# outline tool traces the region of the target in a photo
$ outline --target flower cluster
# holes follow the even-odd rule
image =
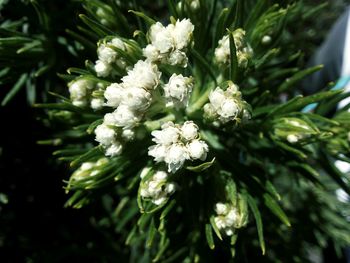
[[[180,21],[178,19],[175,24],[176,25],[170,24],[165,27],[159,22],[152,25],[148,33],[151,44],[147,45],[143,50],[143,53],[147,60],[153,62],[158,62],[166,64],[174,65],[178,65],[183,67],[187,66],[188,59],[186,54],[186,50],[191,41],[192,35],[194,28],[193,24],[191,23],[189,19],[184,19]]]
[[[92,109],[96,110],[102,108],[104,103],[104,99],[102,98],[97,97],[93,97],[93,92],[97,90],[102,90],[104,86],[102,83],[97,83],[94,81],[87,78],[81,77],[71,81],[68,85],[69,89],[70,97],[72,104],[78,107],[85,107],[89,105]]]
[[[191,77],[185,77],[181,75],[173,74],[170,78],[168,83],[164,85],[164,95],[167,101],[166,104],[167,107],[183,108],[188,106],[188,100],[193,88],[193,78]]]
[[[174,173],[181,168],[186,160],[205,160],[208,152],[208,145],[204,141],[199,139],[198,125],[191,121],[187,121],[182,125],[177,125],[172,122],[168,122],[162,125],[160,130],[156,130],[152,132],[153,140],[157,145],[150,146],[148,153],[150,156],[154,157],[156,162],[165,162],[168,166],[168,171]]]
[[[237,208],[230,204],[218,203],[215,206],[215,211],[217,215],[214,218],[215,223],[218,229],[223,232],[228,236],[232,236],[234,234],[235,230],[243,226],[245,223]]]
[[[248,121],[251,117],[248,104],[242,99],[242,96],[238,86],[231,82],[230,82],[226,90],[224,90],[219,87],[209,93],[209,103],[204,105],[204,113],[205,117],[213,121],[214,126],[220,126],[221,124],[225,124],[231,121],[236,123]]]
[[[71,179],[71,180],[76,181],[77,181],[90,177],[92,177],[98,174],[100,168],[106,164],[107,162],[108,164],[108,159],[106,158],[100,158],[98,161],[94,162],[86,162],[82,163],[80,167],[72,174]]]
[[[141,181],[140,189],[140,193],[141,197],[146,199],[150,199],[153,204],[159,205],[163,204],[176,189],[176,185],[172,182],[168,182],[168,175],[166,172],[162,171],[158,171],[151,176],[153,177],[147,178],[146,178],[147,172],[142,172],[140,176],[142,179],[146,179],[142,182]]]
[[[236,49],[236,54],[238,62],[238,66],[241,68],[246,68],[248,64],[248,62],[252,55],[252,50],[247,44],[246,46],[244,38],[245,36],[245,31],[242,29],[238,29],[233,32],[232,32]],[[215,50],[215,59],[218,64],[228,65],[230,60],[230,50],[229,35],[225,35],[218,43],[218,47]]]
[[[113,70],[113,66],[122,69],[126,69],[127,64],[124,58],[119,55],[118,50],[127,51],[128,46],[120,38],[116,37],[109,41],[103,42],[99,44],[97,51],[98,59],[95,65],[95,69],[97,76],[102,77],[106,77],[110,75]]]
[[[151,92],[158,86],[159,80],[161,74],[155,64],[141,60],[136,63],[132,69],[128,71],[127,75],[123,77],[121,83],[114,83],[107,87],[104,93],[104,97],[106,98],[106,105],[115,109],[113,113],[107,113],[104,117],[104,122],[95,129],[96,139],[106,150],[106,156],[114,156],[120,154],[122,150],[122,140],[131,141],[134,137],[134,133],[133,128],[141,121],[143,114],[150,105],[151,104],[152,96]]]

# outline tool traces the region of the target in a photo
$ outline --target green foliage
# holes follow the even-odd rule
[[[153,12],[148,12],[147,3],[88,0],[82,2],[86,14],[79,15],[80,22],[76,29],[70,28],[66,31],[75,41],[75,46],[80,48],[85,56],[76,54],[78,68],[70,68],[60,77],[67,81],[83,79],[102,85],[101,90],[95,90],[91,96],[95,98],[101,97],[106,87],[126,74],[125,69],[115,69],[115,76],[98,77],[94,68],[96,43],[106,43],[114,37],[119,37],[132,48],[131,54],[116,47],[115,52],[130,66],[143,57],[140,49],[145,47],[149,38],[147,31],[151,25],[169,15],[172,22],[182,18],[190,18],[195,27],[192,46],[188,50],[189,61],[187,68],[165,65],[160,66],[165,78],[175,72],[193,76],[195,84],[188,108],[183,111],[172,111],[159,104],[152,105],[138,128],[139,136],[135,142],[128,142],[122,155],[105,159],[103,149],[94,142],[94,131],[108,111],[105,107],[97,110],[73,105],[70,99],[56,94],[57,102],[35,105],[46,109],[48,115],[47,124],[59,128],[54,137],[40,143],[50,143],[61,146],[54,154],[60,160],[69,162],[72,169],[72,176],[67,180],[65,189],[70,195],[67,206],[80,208],[105,196],[111,200],[110,218],[112,227],[129,248],[130,260],[134,262],[214,262],[217,255],[238,260],[281,262],[307,262],[305,246],[325,247],[328,238],[340,248],[349,244],[350,229],[345,217],[341,213],[340,204],[334,197],[335,183],[349,193],[348,177],[340,172],[334,165],[335,160],[350,161],[348,135],[350,126],[349,115],[344,109],[333,116],[327,115],[343,97],[342,92],[325,90],[307,97],[299,95],[301,80],[321,67],[302,69],[300,61],[303,55],[296,40],[290,41],[290,31],[295,20],[305,21],[322,8],[318,6],[312,9],[302,1],[218,1],[200,0],[200,12],[193,11],[188,1],[167,1],[166,7],[162,1],[155,3]],[[179,189],[162,204],[157,205],[140,196],[141,187],[154,175],[156,166],[147,154],[147,148],[152,144],[150,132],[159,128],[163,121],[174,120],[194,120],[201,129],[201,137],[210,147],[208,162],[192,164],[169,177],[179,185]],[[5,69],[0,72],[0,77],[5,79],[12,70],[9,61],[16,59],[16,66],[22,74],[3,102],[8,101],[25,83],[51,69],[51,56],[56,53],[46,47],[49,43],[45,35],[28,35],[18,30],[20,23],[16,27],[3,27],[4,36],[0,40],[0,51],[10,57],[3,61]],[[224,125],[219,128],[203,118],[203,107],[208,101],[208,94],[217,87],[227,88],[229,79],[238,85],[252,113],[251,120],[233,125]],[[226,202],[236,208],[240,216],[233,235],[229,238],[215,222],[214,207],[217,202]],[[247,66],[242,68],[234,33],[243,27],[248,48],[253,48],[252,56],[247,58]],[[227,33],[229,37],[230,60],[228,65],[218,65],[214,59],[217,42]],[[33,1],[44,33],[50,31],[49,18],[40,5]],[[303,108],[314,103],[319,103],[315,112],[302,112]],[[244,251],[256,251],[261,249],[263,259],[256,252],[246,256]],[[97,166],[81,169],[85,162]],[[144,177],[140,177],[145,168],[149,169]],[[289,253],[279,247],[290,247]],[[169,8],[170,14],[165,13],[162,8]]]

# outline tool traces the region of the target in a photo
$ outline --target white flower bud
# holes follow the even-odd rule
[[[166,62],[171,65],[177,65],[185,68],[186,66],[187,68],[188,60],[186,53],[177,49],[169,53],[169,55],[166,59]]]
[[[294,144],[292,143],[297,143],[299,140],[299,136],[295,134],[290,134],[287,136],[287,140],[288,142]]]
[[[160,53],[166,53],[173,49],[174,47],[174,41],[172,35],[173,28],[169,26],[165,28],[159,21],[151,26],[149,33],[149,36],[152,44],[158,49]]]
[[[167,155],[168,147],[163,145],[157,144],[159,145],[154,145],[149,147],[148,151],[148,155],[149,155],[155,158],[154,160],[157,162],[165,161],[164,160],[165,156]]]
[[[200,140],[192,140],[187,146],[187,147],[189,154],[192,159],[199,159],[203,161],[206,159],[208,151],[209,151],[208,146],[204,141]]]
[[[187,47],[191,40],[191,37],[194,29],[194,25],[191,23],[190,19],[183,19],[182,21],[178,20],[176,21],[174,29],[172,33],[175,43],[177,49],[181,50]]]
[[[112,145],[108,147],[107,146],[106,152],[106,156],[111,156],[111,157],[121,154],[122,150],[122,146],[119,142],[115,141],[114,141]]]
[[[228,210],[228,209],[227,205],[226,205],[222,203],[217,203],[215,206],[215,210],[218,215],[223,215],[227,214]]]
[[[99,60],[97,60],[94,68],[95,68],[96,73],[98,77],[106,77],[111,73],[112,67],[107,63],[103,61]]]
[[[115,61],[116,60],[117,52],[113,50],[113,49],[109,47],[104,44],[102,44],[98,47],[97,52],[99,60],[106,64],[109,64]]]
[[[125,89],[124,88],[121,84],[115,83],[113,83],[107,87],[104,93],[104,96],[106,99],[107,100],[106,105],[114,108],[118,107],[122,99],[124,92]]]
[[[80,169],[84,171],[90,170],[90,169],[94,167],[94,163],[92,162],[85,162],[81,165]]]
[[[143,49],[143,56],[145,56],[147,61],[153,62],[157,61],[160,57],[159,51],[154,45],[150,44],[146,46],[147,47]]]
[[[92,109],[97,110],[98,110],[102,108],[104,104],[104,100],[101,98],[93,98],[90,103]]]
[[[116,37],[112,39],[110,43],[117,48],[122,50],[125,51],[126,49],[125,43],[120,39],[120,38]]]
[[[134,139],[135,137],[135,132],[133,130],[129,129],[123,129],[121,136],[127,141],[130,141]]]
[[[151,135],[154,137],[152,140],[153,141],[157,143],[157,144],[170,145],[177,142],[179,138],[180,132],[180,130],[179,129],[175,127],[170,126],[160,130],[152,131]]]
[[[180,107],[180,106],[185,107],[187,106],[190,93],[192,92],[193,85],[193,81],[192,79],[187,77],[183,77],[180,73],[180,75],[173,74],[170,78],[168,83],[164,86],[165,97],[168,101],[167,106],[172,106],[174,105]]]
[[[131,111],[129,107],[125,105],[119,105],[117,109],[115,110],[113,114],[115,119],[115,125],[119,127],[124,127],[129,128],[133,127],[140,121],[140,117],[135,115],[136,114],[132,111]]]
[[[151,90],[156,88],[159,82],[160,77],[161,73],[159,72],[157,67],[156,65],[146,61],[143,61],[139,60],[134,66],[134,68],[128,71],[127,76],[124,76],[122,79],[123,82],[125,87],[129,88],[130,87],[134,87],[143,88],[147,90]]]
[[[170,172],[174,173],[182,167],[186,159],[190,159],[188,154],[187,149],[184,145],[178,144],[172,144],[169,148],[169,149],[164,159],[165,161],[168,165],[168,172]]]
[[[169,194],[170,194],[174,193],[176,189],[176,185],[173,183],[168,183],[165,188],[165,191]]]
[[[163,181],[167,179],[168,175],[166,172],[162,171],[157,171],[154,175],[154,177],[153,175],[154,180],[159,181]]]
[[[264,35],[261,41],[262,44],[267,45],[271,43],[272,39],[269,35],[265,35],[265,37]]]
[[[189,141],[197,138],[198,136],[198,126],[192,121],[187,121],[182,125],[181,130],[181,135],[185,140]]]
[[[226,97],[223,90],[219,88],[216,88],[216,89],[210,92],[209,96],[209,100],[211,104],[214,108],[216,110],[218,110],[219,109],[226,98]]]
[[[96,127],[95,132],[96,137],[95,140],[99,142],[101,144],[105,146],[112,144],[115,138],[116,134],[114,130],[106,125],[107,124],[101,124]]]
[[[235,100],[230,98],[231,99],[225,99],[222,104],[220,108],[217,110],[218,114],[225,118],[227,118],[236,117],[239,111],[239,108],[236,101]]]
[[[132,87],[128,87],[130,88],[125,89],[122,95],[122,101],[121,99],[122,104],[128,106],[131,110],[138,111],[143,111],[147,109],[149,107],[152,97],[150,93],[142,88]]]

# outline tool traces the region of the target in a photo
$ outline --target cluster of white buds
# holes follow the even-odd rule
[[[220,126],[221,124],[225,124],[231,121],[236,123],[245,122],[251,118],[248,104],[244,101],[237,85],[231,82],[229,82],[226,90],[224,90],[219,87],[209,93],[209,103],[204,105],[204,116],[213,122],[214,126]]]
[[[127,64],[124,58],[119,55],[118,50],[124,51],[124,52],[128,50],[128,45],[119,38],[115,37],[109,41],[105,41],[99,44],[97,51],[98,59],[95,65],[95,69],[97,76],[101,77],[105,77],[109,76],[112,72],[114,67],[122,69],[126,69]]]
[[[101,83],[97,83],[89,79],[82,77],[81,77],[71,81],[68,85],[69,89],[70,97],[72,104],[78,107],[83,107],[90,106],[92,109],[97,110],[102,108],[104,103],[104,99],[99,97],[93,97],[93,92],[97,90],[102,90],[103,88],[103,84]]]
[[[236,207],[235,207],[231,204],[217,203],[215,206],[215,211],[217,215],[214,218],[215,223],[218,229],[223,232],[228,236],[232,236],[234,234],[235,230],[241,227],[246,223]]]
[[[289,117],[284,118],[278,119],[274,125],[274,129],[273,131],[276,136],[284,140],[287,140],[289,143],[294,144],[304,140],[311,137],[312,136],[318,134],[319,131],[308,125],[308,123],[301,119],[297,118]]]
[[[148,154],[153,157],[156,162],[165,162],[168,166],[168,172],[174,173],[181,168],[186,160],[200,160],[204,161],[206,159],[208,151],[208,145],[204,141],[199,139],[198,125],[191,121],[187,121],[182,125],[177,125],[172,122],[168,122],[162,125],[160,130],[156,130],[151,133],[154,138],[152,140],[157,144],[149,147]]]
[[[191,77],[185,77],[181,75],[173,74],[170,78],[168,83],[164,85],[164,95],[167,101],[166,104],[167,107],[171,107],[180,108],[187,107],[188,105],[189,98],[193,88],[193,78]]]
[[[78,181],[89,177],[92,177],[98,174],[100,170],[105,164],[109,162],[110,161],[106,158],[100,158],[98,161],[94,162],[86,162],[82,163],[80,167],[73,173],[70,180],[74,181]]]
[[[183,3],[185,3],[185,7],[184,8],[187,12],[187,8],[189,8],[189,10],[193,12],[197,11],[200,7],[200,1],[198,0],[187,0]],[[178,10],[182,10],[182,7],[183,1],[179,1],[177,5]]]
[[[133,129],[141,120],[144,113],[151,104],[152,97],[151,93],[158,85],[161,74],[155,64],[141,60],[136,63],[132,69],[128,71],[127,75],[123,77],[121,83],[114,83],[107,87],[104,93],[104,96],[107,100],[106,105],[116,109],[111,113],[107,113],[104,117],[104,122],[95,129],[96,139],[106,150],[106,156],[114,156],[120,154],[122,150],[122,145],[121,141],[131,141],[134,137],[134,133]]]
[[[170,24],[165,27],[159,22],[152,25],[148,33],[149,38],[151,43],[143,49],[143,53],[147,60],[153,62],[158,62],[166,64],[174,65],[178,65],[183,67],[187,67],[188,58],[185,52],[192,39],[192,34],[194,29],[194,25],[190,21],[189,19],[184,19],[180,21],[178,19],[175,24]]]
[[[237,29],[233,32],[232,32],[236,49],[236,54],[238,62],[238,66],[241,68],[246,68],[248,64],[248,62],[251,57],[253,52],[251,48],[246,44],[244,39],[245,37],[245,31],[242,29]],[[218,43],[218,46],[215,50],[215,59],[218,64],[228,65],[230,61],[230,48],[229,35],[225,35]]]
[[[169,176],[166,172],[162,171],[157,171],[150,178],[146,178],[144,177],[148,174],[144,172],[143,171],[140,175],[141,178],[144,179],[141,183],[140,188],[140,193],[141,197],[146,199],[150,199],[153,204],[159,205],[163,204],[169,197],[169,196],[175,192],[176,188],[176,187],[175,183],[169,182],[168,181],[168,176]]]

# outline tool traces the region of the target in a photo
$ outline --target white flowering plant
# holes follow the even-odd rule
[[[260,248],[263,255],[275,246],[271,236],[284,240],[293,227],[295,210],[290,204],[288,185],[301,185],[311,191],[328,191],[323,178],[328,176],[349,194],[348,177],[334,166],[335,159],[349,162],[349,114],[345,109],[330,117],[329,113],[344,96],[341,90],[324,90],[307,97],[300,96],[300,79],[322,68],[296,69],[301,52],[290,49],[285,37],[286,25],[299,14],[300,1],[290,1],[286,4],[278,4],[273,1],[186,1],[168,1],[168,13],[159,22],[146,11],[134,9],[124,15],[122,11],[128,4],[97,0],[86,7],[92,17],[80,15],[87,28],[81,28],[81,35],[75,35],[83,47],[96,41],[95,54],[85,62],[85,68],[68,68],[68,74],[59,74],[67,82],[69,97],[53,94],[61,101],[37,106],[47,109],[52,126],[55,122],[61,130],[55,137],[41,143],[52,143],[62,148],[53,153],[61,160],[69,161],[73,172],[66,185],[66,192],[72,194],[66,205],[80,208],[108,193],[117,208],[112,216],[122,240],[131,247],[130,254],[141,256],[136,262],[181,262],[213,261],[217,254],[240,259],[246,257],[244,247]],[[337,220],[332,221],[332,227],[316,231],[320,236],[331,237],[341,246],[350,242],[349,236],[332,234],[332,229],[350,231],[338,210],[324,205]],[[116,20],[129,28],[122,30],[113,30]],[[314,111],[302,110],[313,103],[318,105]],[[308,244],[319,244],[311,238]]]

